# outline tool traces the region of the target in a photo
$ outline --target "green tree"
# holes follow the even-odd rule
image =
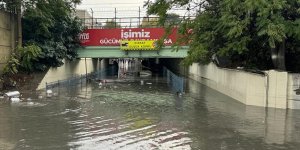
[[[190,46],[189,56],[183,61],[187,64],[194,62],[206,63],[211,61],[212,55],[227,56],[231,61],[231,66],[238,66],[242,65],[249,68],[266,69],[274,68],[284,70],[287,63],[287,70],[296,70],[295,64],[300,64],[296,56],[299,56],[300,24],[300,1],[296,0],[210,0],[194,2],[193,0],[176,0],[172,1],[158,0],[153,3],[148,3],[149,7],[148,12],[151,14],[156,14],[160,16],[162,24],[166,19],[166,12],[173,7],[186,7],[187,10],[196,12],[196,18],[191,22],[187,20],[181,23],[180,33],[185,34],[188,29],[194,29],[187,39]],[[287,59],[284,58],[286,54]]]
[[[72,59],[76,58],[76,53],[75,48],[80,46],[78,35],[83,29],[81,24],[80,19],[74,16],[75,5],[81,2],[79,0],[33,0],[24,2],[25,8],[22,21],[23,25],[23,39],[24,43],[33,43],[41,48],[41,53],[40,57],[33,61],[35,65],[33,69],[44,70],[49,67],[55,67],[59,66],[63,64],[63,58]]]
[[[34,66],[33,62],[38,59],[42,51],[41,48],[34,44],[23,47],[19,47],[18,50],[19,57],[20,63],[20,68],[29,73],[32,71],[33,71],[33,66]]]
[[[20,62],[18,56],[14,53],[12,53],[10,57],[3,70],[3,73],[0,79],[1,84],[6,86],[10,86],[15,84],[16,83],[14,79],[14,75],[16,75],[19,71],[18,69],[20,65]]]
[[[4,76],[11,77],[13,75],[17,74],[19,70],[18,69],[18,68],[20,64],[19,60],[16,54],[14,53],[12,53],[7,63],[4,68],[3,73]]]

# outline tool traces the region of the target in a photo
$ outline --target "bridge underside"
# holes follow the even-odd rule
[[[183,46],[177,51],[171,48],[171,46],[167,46],[163,48],[160,50],[134,50],[128,51],[120,50],[120,47],[116,46],[102,47],[104,46],[98,47],[100,46],[86,46],[88,47],[84,47],[77,49],[78,57],[79,58],[183,58],[187,56],[188,47],[187,46]]]

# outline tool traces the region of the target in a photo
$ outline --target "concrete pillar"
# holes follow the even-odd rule
[[[97,69],[95,68],[97,68],[99,63],[99,59],[97,58],[92,58],[92,62],[93,68]]]
[[[155,63],[157,66],[160,62],[159,58],[155,58]]]
[[[17,45],[17,38],[15,37],[19,36],[17,34],[17,29],[18,31],[16,16],[14,14],[10,14],[10,20],[11,36],[11,49],[12,51],[16,49]]]
[[[0,36],[1,34],[0,41],[0,75],[2,72],[2,70],[9,58],[11,53],[15,48],[15,41],[17,40],[16,29],[16,15],[0,10]]]
[[[102,59],[101,61],[101,65],[102,69],[103,69],[108,66],[109,62],[109,59]]]
[[[18,9],[17,7],[17,25],[18,31],[17,29],[18,33],[17,31],[18,35],[18,46],[20,46],[21,48],[22,44],[22,26],[21,21],[22,17],[21,14],[22,16],[21,11],[21,4]]]
[[[105,70],[104,72],[105,68],[106,70],[109,64],[109,59],[102,59],[100,62],[100,66],[99,71],[100,69],[100,74],[98,74],[99,76],[98,77],[99,79],[103,79],[107,78],[107,75]]]
[[[286,109],[287,107],[287,89],[288,77],[288,73],[286,72],[280,72],[275,70],[271,70],[267,72],[269,79],[269,83],[267,83],[268,88],[268,92],[267,107],[279,108]]]

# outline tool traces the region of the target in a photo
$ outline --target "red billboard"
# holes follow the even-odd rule
[[[79,36],[81,43],[82,46],[118,46],[120,45],[120,41],[121,39],[132,40],[157,40],[161,38],[164,34],[165,32],[163,28],[119,28],[115,29],[88,29],[83,32]],[[174,28],[169,36],[164,40],[164,44],[167,46],[172,45],[176,40],[177,30],[178,29]]]

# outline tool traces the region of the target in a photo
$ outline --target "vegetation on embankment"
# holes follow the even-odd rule
[[[23,45],[18,47],[11,56],[4,70],[4,73],[0,81],[10,83],[7,85],[14,85],[17,74],[29,74],[35,71],[44,71],[51,67],[57,67],[63,65],[63,59],[67,59],[71,60],[76,58],[77,54],[75,49],[80,46],[78,35],[83,29],[80,18],[75,17],[75,5],[79,4],[82,0],[37,0],[25,1],[19,0],[12,2],[7,0],[6,3],[7,7],[12,9],[21,7],[24,8],[22,19],[22,29]]]
[[[154,2],[148,1],[148,13],[160,16],[159,22],[163,24],[166,20],[168,10],[175,8],[184,8],[187,10],[185,18],[187,18],[181,22],[179,30],[185,37],[180,39],[179,43],[189,43],[190,49],[188,56],[184,61],[187,66],[195,62],[206,64],[212,61],[213,56],[221,57],[225,57],[229,60],[228,67],[236,67],[238,66],[247,68],[264,70],[267,69],[276,69],[296,72],[300,72],[300,27],[300,2],[297,0],[241,0],[176,0],[170,1],[162,0],[158,0]],[[196,16],[192,19],[190,16]]]

